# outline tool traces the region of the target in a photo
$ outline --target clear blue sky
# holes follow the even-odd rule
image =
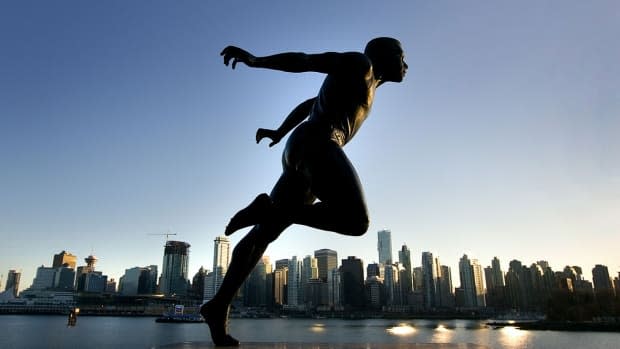
[[[355,254],[367,263],[377,260],[376,232],[384,227],[392,230],[394,252],[406,242],[419,266],[421,251],[431,251],[453,269],[454,285],[458,285],[457,261],[465,252],[486,266],[497,255],[506,269],[511,258],[528,264],[544,258],[556,271],[568,264],[583,266],[588,278],[595,263],[607,264],[615,276],[620,268],[620,64],[620,3],[616,1],[389,1],[236,2],[189,1],[2,1],[0,13],[0,275],[15,267],[23,271],[22,289],[30,285],[37,266],[51,264],[53,254],[65,249],[81,260],[92,252],[99,258],[98,269],[118,280],[125,268],[162,263],[164,237],[146,234],[170,231],[191,244],[190,273],[212,265],[213,239],[220,234],[231,216],[260,192],[269,191],[280,173],[281,144],[273,148],[253,142],[257,127],[275,128],[297,103],[316,94],[323,77],[315,73],[293,74],[240,67],[233,71],[223,65],[218,52],[231,43],[258,55],[289,51],[313,52],[362,50],[368,40],[379,35],[401,39],[410,69],[403,84],[387,84],[378,89],[371,116],[346,150],[364,182],[372,223],[367,235],[355,238],[294,226],[266,251],[272,260],[310,254],[321,248],[334,248],[342,259]]]

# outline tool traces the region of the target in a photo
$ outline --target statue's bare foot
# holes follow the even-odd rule
[[[217,346],[239,346],[239,341],[227,333],[227,327],[228,307],[220,307],[212,301],[210,301],[201,306],[200,312],[209,327],[213,343]]]
[[[225,230],[225,235],[228,236],[240,229],[258,224],[265,220],[269,214],[272,208],[272,201],[267,193],[260,194],[245,208],[236,213],[231,219]]]

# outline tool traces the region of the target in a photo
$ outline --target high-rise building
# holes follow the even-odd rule
[[[424,282],[424,277],[423,268],[421,267],[416,267],[414,268],[413,269],[413,286],[415,291],[422,291]]]
[[[474,276],[474,282],[476,299],[476,303],[477,307],[485,307],[486,305],[484,286],[483,270],[482,266],[477,259],[471,259],[471,263]]]
[[[350,255],[347,259],[342,259],[340,269],[342,289],[341,300],[342,305],[347,308],[360,308],[364,306],[365,297],[364,286],[364,277],[363,264],[362,260]]]
[[[504,277],[503,272],[501,268],[500,260],[495,256],[492,261],[488,274],[485,269],[486,285],[488,289],[493,289],[499,287],[504,287]]]
[[[53,288],[58,290],[69,291],[73,290],[74,288],[76,274],[74,269],[69,267],[67,265],[56,268],[55,269]]]
[[[244,305],[249,306],[265,306],[268,304],[267,291],[267,275],[271,273],[271,264],[268,256],[263,256],[258,262],[244,283],[244,290],[243,294],[244,298]]]
[[[91,254],[83,260],[86,262],[86,266],[78,266],[76,275],[75,280],[75,289],[79,292],[86,292],[86,279],[90,273],[95,273],[95,265],[98,260],[95,256]],[[102,273],[100,272],[97,274],[102,275]]]
[[[230,261],[231,256],[230,241],[228,237],[222,236],[217,236],[214,241],[214,250],[213,273],[213,295],[218,291],[222,283],[228,268]]]
[[[592,270],[594,289],[596,291],[608,290],[612,290],[613,287],[607,266],[599,264],[597,264]]]
[[[5,291],[13,290],[12,291],[13,297],[17,297],[19,286],[21,276],[21,272],[19,271],[13,270],[9,270],[7,278],[5,287]]]
[[[111,279],[107,281],[105,291],[105,293],[114,294],[116,293],[117,289],[117,284],[115,279],[113,278],[111,278]]]
[[[337,252],[333,250],[327,249],[322,249],[314,251],[314,256],[317,260],[318,272],[318,277],[324,282],[328,281],[327,280],[328,273],[332,270],[338,267],[338,261]]]
[[[422,259],[423,283],[422,287],[424,294],[424,302],[426,309],[433,309],[440,306],[439,278],[440,274],[440,266],[437,259],[433,258],[433,254],[430,252],[422,252]]]
[[[384,266],[384,285],[386,300],[386,304],[391,306],[396,305],[402,305],[402,296],[400,286],[400,282],[399,277],[402,266],[397,263],[393,264],[388,264]]]
[[[159,283],[160,291],[167,296],[173,296],[178,295],[183,296],[187,295],[189,283],[188,276],[189,250],[190,244],[180,241],[172,241],[170,240],[166,242],[162,266],[162,272]]]
[[[404,243],[399,252],[399,261],[400,265],[404,268],[404,272],[401,273],[400,282],[401,291],[403,296],[403,300],[406,300],[408,296],[412,293],[413,289],[413,279],[412,274],[413,272],[411,262],[411,255],[410,251]]]
[[[336,268],[331,270],[328,274],[327,285],[328,283],[328,304],[332,310],[333,309],[340,308],[342,304],[341,301],[341,282],[340,271]]]
[[[137,267],[126,269],[124,274],[119,281],[119,294],[130,296],[139,295],[146,295],[155,293],[157,285],[157,265],[152,265],[147,267]]]
[[[273,288],[273,292],[274,304],[281,306],[286,304],[287,300],[286,289],[287,291],[287,279],[288,263],[286,267],[281,267],[274,271],[273,282],[274,283]]]
[[[494,257],[490,267],[484,268],[487,294],[487,306],[497,309],[505,308],[506,306],[505,301],[504,274],[501,268],[500,260],[496,257]]]
[[[302,261],[298,261],[296,256],[292,256],[289,260],[288,266],[287,295],[287,305],[294,308],[298,308],[303,305],[302,282]]]
[[[56,269],[52,267],[46,267],[42,266],[38,267],[35,277],[32,284],[30,288],[32,290],[44,290],[49,289],[54,287]]]
[[[280,259],[275,262],[275,268],[276,270],[281,269],[288,269],[289,259]]]
[[[393,260],[392,257],[391,230],[382,230],[378,232],[378,245],[377,245],[379,257],[379,263],[386,265],[388,264],[392,264]]]
[[[59,253],[54,255],[53,260],[52,268],[57,268],[61,267],[65,265],[75,270],[77,265],[77,257],[74,255],[70,253],[63,250]]]
[[[381,270],[381,265],[377,263],[370,263],[367,265],[366,276],[367,281],[373,277],[377,277],[379,280],[383,281],[384,270]]]
[[[300,291],[304,304],[310,303],[311,300],[309,299],[311,295],[308,294],[309,289],[309,284],[311,280],[318,279],[318,266],[317,259],[311,255],[307,255],[303,260],[302,265],[302,272],[301,282],[302,286]]]
[[[463,255],[459,262],[459,273],[461,285],[460,288],[463,293],[463,304],[458,305],[469,309],[470,308],[482,307],[486,306],[485,302],[483,285],[482,268],[476,259],[470,260],[467,255]]]
[[[196,274],[193,276],[192,281],[191,287],[192,291],[192,297],[200,299],[202,299],[202,298],[204,294],[204,283],[206,275],[208,272],[208,270],[206,270],[201,266]]]

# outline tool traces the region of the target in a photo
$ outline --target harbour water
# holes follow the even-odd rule
[[[322,319],[231,319],[231,332],[243,342],[284,342],[329,343],[470,343],[492,348],[528,349],[533,348],[558,349],[571,348],[615,349],[620,345],[620,333],[537,331],[524,331],[511,327],[496,329],[485,326],[484,321],[460,320],[391,320],[379,319],[357,320]],[[173,344],[188,342],[206,343],[210,341],[207,326],[203,324],[182,324],[156,323],[152,317],[107,317],[81,316],[74,327],[67,327],[67,318],[63,316],[3,315],[0,319],[0,348],[156,348]]]

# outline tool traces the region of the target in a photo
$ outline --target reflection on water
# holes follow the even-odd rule
[[[370,349],[369,343],[383,343],[392,348],[406,348],[409,343],[455,343],[457,348],[470,343],[488,348],[525,349],[535,348],[554,349],[577,348],[600,349],[617,349],[620,342],[620,333],[537,331],[526,331],[511,327],[495,329],[484,325],[484,321],[464,320],[411,319],[401,321],[390,319],[345,320],[333,319],[232,319],[231,324],[231,333],[244,342],[293,343],[359,343],[355,348]],[[75,328],[67,328],[65,316],[1,315],[0,320],[0,348],[22,349],[39,348],[43,347],[64,348],[81,348],[86,343],[96,343],[95,348],[160,348],[177,343],[205,343],[205,347],[210,347],[209,329],[203,324],[168,324],[156,323],[153,318],[129,317],[82,317]],[[285,349],[283,345],[273,349]],[[420,345],[423,349],[429,346]]]
[[[506,326],[499,330],[500,335],[499,340],[502,346],[509,347],[524,347],[524,344],[526,344],[531,333],[530,332],[521,330],[513,326]]]
[[[434,331],[432,339],[433,344],[434,343],[449,343],[454,336],[454,330],[450,329],[445,325],[440,323],[441,324],[438,324]]]
[[[386,331],[391,334],[397,336],[410,336],[414,334],[416,330],[415,329],[415,328],[410,325],[406,323],[402,323],[398,325],[393,327],[387,328]]]
[[[320,333],[325,331],[325,325],[321,323],[315,323],[310,327],[310,331],[316,333]]]

